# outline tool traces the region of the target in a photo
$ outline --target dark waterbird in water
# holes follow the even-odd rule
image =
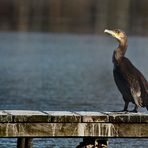
[[[127,48],[127,38],[126,33],[119,29],[109,30],[105,29],[105,31],[104,32],[111,35],[115,38],[116,38],[119,43],[119,46],[114,50],[112,59],[113,61],[114,66],[113,73],[115,82],[117,86],[123,97],[125,103],[123,111],[128,111],[128,106],[129,102],[131,102],[135,104],[135,108],[134,108],[133,112],[137,112],[139,106],[140,107],[146,107],[148,111],[148,83],[147,81],[141,72],[131,63],[129,59],[124,56],[126,52]]]

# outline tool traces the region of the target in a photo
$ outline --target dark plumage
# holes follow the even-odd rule
[[[104,32],[109,34],[116,38],[119,43],[119,44],[118,48],[114,50],[113,57],[114,68],[113,71],[114,79],[118,88],[122,95],[125,102],[125,105],[123,111],[127,111],[129,102],[131,102],[135,104],[134,112],[137,112],[139,106],[140,107],[146,107],[148,111],[148,83],[147,81],[141,72],[131,63],[129,59],[124,56],[127,48],[127,37],[125,33],[119,29],[109,30],[106,29]]]

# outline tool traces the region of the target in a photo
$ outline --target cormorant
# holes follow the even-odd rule
[[[133,112],[137,112],[139,106],[140,107],[146,107],[148,111],[148,83],[147,81],[141,72],[131,63],[129,59],[124,56],[126,52],[127,48],[127,37],[124,31],[123,31],[119,29],[109,30],[105,29],[104,32],[109,34],[116,38],[119,43],[119,46],[114,50],[112,60],[114,65],[113,74],[115,82],[117,86],[123,97],[125,103],[123,111],[128,111],[128,106],[129,102],[131,102],[135,104],[135,106]]]

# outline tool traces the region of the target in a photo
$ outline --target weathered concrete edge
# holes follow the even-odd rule
[[[108,115],[109,119],[109,123],[148,123],[148,115],[147,113],[143,113],[139,112],[138,113],[126,112],[104,112],[104,114]]]
[[[108,115],[98,112],[85,112],[79,111],[81,112],[69,111],[38,111],[20,110],[2,110],[4,111],[0,111],[0,122],[3,123],[7,122],[12,123],[41,123],[39,122],[46,123],[72,123],[93,122],[109,122],[109,120]]]
[[[73,111],[38,111],[20,110],[4,110],[0,111],[0,123],[148,123],[148,114],[144,113],[137,113],[117,112],[97,112]]]
[[[111,138],[118,137],[139,137],[143,138],[144,137],[148,137],[148,124],[144,123],[140,124],[136,123],[132,124],[131,123],[127,124],[123,123],[120,124],[116,123],[0,123],[0,137],[89,137],[109,137],[107,138],[113,137]]]
[[[79,115],[80,117],[81,115],[81,123],[105,123],[109,122],[109,116],[108,115],[103,113],[104,112],[92,112],[78,111],[80,112],[76,111],[78,112],[73,112]]]

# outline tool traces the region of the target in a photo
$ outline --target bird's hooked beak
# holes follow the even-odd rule
[[[120,40],[120,38],[118,34],[112,30],[105,29],[104,32],[105,33],[112,35],[114,37],[118,40]]]

